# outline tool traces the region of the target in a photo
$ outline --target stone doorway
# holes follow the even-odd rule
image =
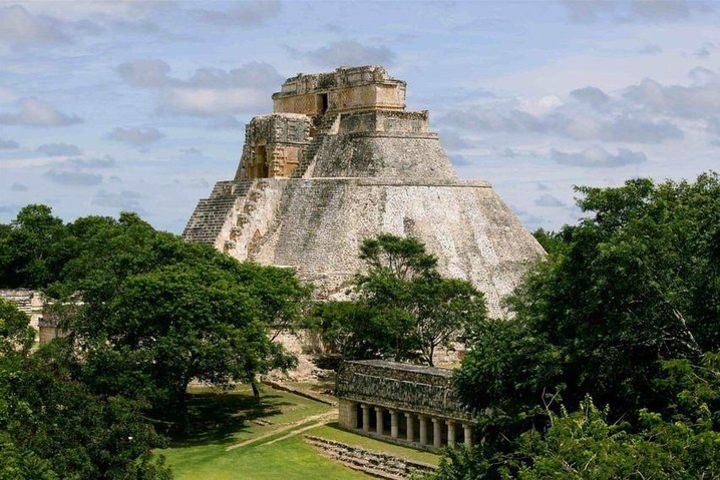
[[[327,112],[328,108],[328,95],[327,93],[323,93],[318,95],[318,105],[320,114],[323,115]]]
[[[265,146],[257,146],[255,149],[255,163],[254,161],[255,178],[269,178],[269,167],[267,161],[267,151]]]

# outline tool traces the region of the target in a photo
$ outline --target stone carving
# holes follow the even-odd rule
[[[501,299],[515,288],[530,263],[545,253],[486,181],[459,181],[436,133],[430,132],[428,111],[405,112],[405,82],[391,78],[382,66],[351,67],[342,67],[333,72],[291,77],[273,97],[274,113],[254,118],[248,125],[241,163],[233,180],[218,182],[209,197],[199,202],[183,234],[187,240],[208,243],[238,259],[295,268],[301,277],[314,282],[319,299],[342,297],[350,280],[363,265],[357,256],[362,240],[382,232],[418,237],[438,257],[441,274],[469,280],[485,293],[491,315],[502,314]]]
[[[451,370],[376,360],[344,362],[338,371],[336,389],[338,399],[339,425],[362,434],[416,447],[434,450],[446,445],[452,446],[460,442],[471,447],[474,442],[476,418],[461,404],[454,391]]]

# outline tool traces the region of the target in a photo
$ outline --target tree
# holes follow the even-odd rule
[[[469,406],[482,413],[484,449],[471,455],[458,454],[448,457],[449,469],[503,464],[509,474],[497,469],[479,474],[488,478],[553,478],[552,470],[573,478],[621,478],[632,474],[647,478],[697,478],[717,476],[720,386],[717,366],[720,337],[720,177],[712,172],[699,176],[695,182],[665,182],[658,184],[646,179],[631,180],[616,188],[577,188],[582,196],[577,203],[587,216],[576,225],[564,227],[559,234],[552,234],[548,258],[533,268],[507,302],[515,316],[502,326],[485,323],[470,337],[470,350],[456,376],[459,393]],[[580,411],[567,415],[559,405],[583,403]],[[589,394],[594,400],[590,406],[583,398]],[[599,412],[593,405],[607,405]]]
[[[58,300],[54,307],[62,328],[83,355],[82,381],[101,395],[130,395],[139,400],[151,400],[154,413],[174,412],[168,405],[178,406],[182,416],[186,385],[194,378],[221,386],[233,381],[249,381],[258,397],[257,375],[274,368],[288,368],[296,360],[271,339],[280,332],[292,328],[304,312],[312,287],[301,283],[291,270],[240,263],[209,246],[186,242],[176,235],[157,231],[135,214],[123,213],[118,219],[94,216],[81,218],[66,225],[51,215],[49,207],[31,206],[23,209],[9,229],[0,229],[0,271],[12,276],[26,265],[43,265],[33,284]]]
[[[287,322],[297,314],[295,302],[308,291],[287,273],[274,272],[273,277],[285,278],[284,290],[265,290],[262,295],[257,295],[256,276],[264,281],[270,267],[242,266],[234,262],[222,266],[207,262],[186,263],[182,262],[126,277],[117,283],[117,290],[107,298],[102,287],[98,296],[92,286],[87,290],[86,305],[78,315],[68,320],[73,339],[87,352],[88,380],[99,391],[114,392],[137,391],[150,398],[157,411],[168,411],[167,406],[175,406],[182,416],[185,412],[186,389],[190,381],[197,380],[220,386],[237,381],[245,381],[252,384],[259,402],[256,375],[274,368],[290,368],[296,360],[270,339],[270,329],[276,319]]]
[[[532,426],[542,427],[546,418],[543,402],[553,402],[564,389],[561,365],[562,359],[560,350],[549,344],[543,336],[530,334],[524,325],[516,319],[492,319],[485,322],[470,335],[468,343],[472,347],[462,361],[462,368],[455,371],[455,383],[458,388],[461,400],[477,414],[487,442],[492,443],[504,437],[516,435]]]
[[[0,286],[7,288],[38,288],[43,287],[56,279],[63,265],[74,253],[74,245],[62,221],[58,218],[53,216],[49,207],[42,205],[28,205],[21,210],[11,224],[0,229]]]
[[[310,322],[320,330],[326,343],[333,346],[347,358],[392,358],[396,360],[418,360],[433,366],[433,357],[438,346],[448,346],[466,331],[486,317],[487,313],[483,295],[467,281],[443,278],[438,274],[436,257],[427,253],[423,244],[414,238],[404,238],[388,234],[381,234],[374,238],[366,239],[360,249],[360,258],[366,262],[366,271],[356,276],[353,286],[354,301],[317,306]]]
[[[36,480],[101,478],[111,480],[124,480],[130,478],[142,480],[169,480],[170,471],[162,465],[162,458],[152,454],[151,449],[163,445],[152,426],[141,415],[141,406],[135,401],[119,396],[99,396],[91,392],[86,385],[76,380],[75,372],[83,367],[77,360],[70,345],[60,339],[44,346],[36,352],[30,351],[32,336],[28,336],[28,318],[7,302],[0,300],[0,387],[0,479]]]
[[[647,478],[680,479],[717,478],[720,474],[720,433],[711,429],[703,418],[707,415],[698,411],[699,416],[681,421],[666,421],[658,414],[643,409],[639,413],[639,421],[633,430],[628,423],[608,422],[608,410],[598,409],[590,397],[586,397],[575,412],[569,413],[562,409],[560,413],[547,412],[549,426],[545,431],[530,429],[517,438],[509,451],[495,450],[480,446],[473,450],[460,448],[450,452],[441,462],[438,472],[430,476],[431,480],[512,479],[530,480],[561,479],[593,480],[600,479]]]
[[[530,273],[508,302],[528,337],[542,339],[556,354],[561,375],[549,384],[540,376],[535,379],[537,404],[541,402],[543,390],[552,391],[557,383],[568,385],[563,394],[565,402],[578,403],[587,392],[598,402],[611,405],[613,416],[631,415],[643,407],[664,411],[669,402],[655,382],[663,360],[684,358],[696,364],[703,352],[717,349],[720,341],[720,179],[717,174],[704,174],[694,182],[667,182],[657,185],[648,179],[631,180],[616,188],[579,188],[579,205],[588,215],[575,226],[566,226],[561,233],[563,245],[555,250]],[[529,381],[523,372],[506,377],[508,386]],[[474,356],[470,354],[467,367],[472,367]],[[475,405],[481,408],[493,405]]]

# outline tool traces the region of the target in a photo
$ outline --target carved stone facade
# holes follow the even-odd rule
[[[430,449],[461,443],[471,446],[473,442],[475,419],[460,403],[453,390],[451,370],[375,360],[344,362],[338,372],[336,390],[339,401],[339,422],[341,426],[365,434]]]
[[[366,66],[362,67],[341,67],[330,73],[310,74],[300,74],[285,81],[280,92],[273,94],[274,112],[285,112],[302,113],[312,117],[357,111],[363,111],[376,109],[389,110],[404,110],[406,83],[389,76],[382,66]]]
[[[302,278],[315,282],[317,297],[324,299],[342,296],[356,272],[364,267],[357,253],[363,240],[382,232],[419,238],[438,259],[441,274],[468,280],[485,293],[491,315],[502,315],[502,298],[514,289],[531,263],[545,253],[487,182],[459,180],[435,133],[430,131],[428,111],[405,112],[405,82],[391,78],[381,66],[351,68],[341,67],[333,72],[292,77],[283,84],[281,91],[273,95],[274,114],[257,117],[249,123],[241,163],[233,180],[218,182],[209,197],[199,202],[183,234],[187,240],[205,242],[238,259],[294,268]]]
[[[252,119],[246,127],[245,143],[240,164],[235,177],[237,181],[259,178],[286,178],[291,176],[304,156],[304,152],[310,142],[311,119],[305,115],[297,114],[275,114],[259,116]]]

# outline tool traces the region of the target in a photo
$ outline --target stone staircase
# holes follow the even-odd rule
[[[386,453],[367,450],[359,446],[354,446],[341,442],[310,435],[305,435],[305,441],[322,452],[326,456],[341,463],[350,468],[378,478],[389,480],[405,480],[413,476],[420,477],[432,473],[436,470],[435,466]]]
[[[254,180],[243,180],[241,181],[223,181],[216,183],[209,198],[200,200],[190,220],[183,233],[183,238],[190,241],[213,244],[216,240],[225,222],[237,199],[247,194],[248,190],[252,187]]]
[[[302,178],[307,169],[314,159],[324,140],[327,135],[333,127],[339,115],[338,113],[325,115],[322,119],[314,139],[309,145],[306,150],[303,158],[291,176],[291,178]]]

